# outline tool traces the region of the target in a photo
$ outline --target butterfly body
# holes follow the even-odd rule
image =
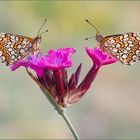
[[[105,52],[106,52],[114,57],[115,57],[122,63],[128,65],[130,65],[135,62],[139,60],[140,58],[140,33],[128,32],[129,33],[121,34],[112,35],[104,37],[103,37],[97,33],[96,38],[96,39],[99,43],[101,47],[101,49]],[[101,41],[98,41],[99,40]]]
[[[38,36],[34,38],[32,38],[24,36],[18,35],[7,33],[2,33],[1,31],[0,36],[0,57],[3,63],[7,63],[5,64],[8,65],[14,64],[14,63],[22,58],[26,57],[27,55],[36,53],[39,49],[39,45],[41,41],[41,36]]]
[[[39,51],[39,46],[41,42],[41,35],[49,31],[47,29],[43,32],[41,32],[41,30],[45,24],[47,20],[46,18],[45,20],[39,29],[37,34],[35,38],[27,37],[28,36],[17,35],[9,33],[6,33],[0,32],[0,58],[2,62],[3,64],[4,62],[7,66],[10,65],[15,64],[17,61],[22,59],[30,55],[37,54]]]
[[[100,33],[98,29],[90,22],[86,19],[86,22],[92,26],[96,31],[96,41],[99,42],[99,45],[103,52],[107,53],[112,56],[119,60],[122,64],[130,65],[134,63],[135,62],[140,60],[140,33],[134,32],[130,32],[122,34],[116,34],[103,37]],[[92,38],[95,36],[87,38],[86,39]]]

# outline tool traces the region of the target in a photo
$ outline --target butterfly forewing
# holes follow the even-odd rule
[[[16,35],[8,33],[0,33],[0,56],[3,63],[6,63],[6,65],[9,65],[14,63],[20,59],[26,56],[29,52],[30,48],[31,48],[33,43],[33,39],[31,38],[19,35]]]
[[[135,62],[140,59],[140,33],[136,33],[131,32],[124,34],[122,34],[108,36],[103,39],[103,49],[104,49],[113,56],[120,60],[123,64],[131,65],[134,61]]]

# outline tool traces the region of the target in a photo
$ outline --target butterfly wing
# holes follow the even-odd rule
[[[7,65],[9,65],[13,64],[20,59],[24,58],[29,52],[31,48],[33,43],[33,39],[31,38],[19,35],[16,35],[8,33],[0,33],[0,55],[1,61]]]
[[[123,63],[123,64],[130,65],[140,59],[140,33],[136,33],[128,32],[130,33],[122,34],[114,35],[105,37],[104,41],[103,42],[103,48],[110,54],[115,57]]]

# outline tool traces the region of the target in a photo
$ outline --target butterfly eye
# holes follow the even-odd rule
[[[97,42],[101,42],[103,40],[103,36],[101,35],[97,35],[96,38]]]

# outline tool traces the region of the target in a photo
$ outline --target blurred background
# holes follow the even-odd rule
[[[41,47],[44,52],[51,48],[56,49],[62,47],[76,47],[77,52],[73,57],[73,67],[69,71],[69,75],[76,70],[78,64],[83,63],[82,73],[80,80],[84,77],[92,65],[92,62],[85,52],[84,47],[87,46],[94,48],[97,44],[94,38],[87,41],[83,39],[96,34],[95,30],[84,21],[87,17],[100,31],[105,36],[119,33],[123,33],[131,31],[140,32],[140,2],[138,1],[131,2],[107,1],[85,1],[67,1],[20,1],[0,1],[0,32],[5,32],[24,35],[24,36],[35,37],[39,28],[46,18],[48,19],[46,27],[48,28],[49,32],[43,35]],[[102,67],[99,72],[92,86],[85,96],[77,103],[71,106],[67,109],[67,113],[75,128],[82,139],[140,139],[140,63],[136,63],[131,66],[125,66],[118,62],[114,64]],[[14,72],[11,72],[9,68],[2,64],[1,63],[0,70],[0,138],[3,139],[69,139],[74,138],[63,120],[56,112],[42,93],[39,88],[26,73],[24,68],[21,68]]]

